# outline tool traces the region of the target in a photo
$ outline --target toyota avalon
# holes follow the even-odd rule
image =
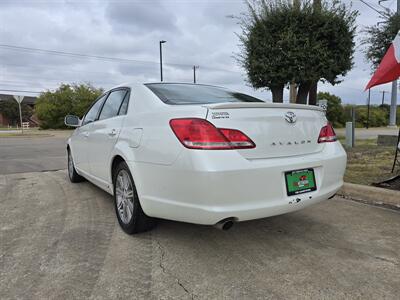
[[[246,94],[211,85],[172,83],[123,84],[106,92],[98,98],[81,119],[76,116],[66,116],[65,124],[77,128],[67,142],[69,179],[73,182],[79,182],[84,178],[113,195],[117,218],[123,230],[130,234],[144,231],[153,227],[157,218],[211,225],[227,229],[235,222],[267,217],[292,212],[332,197],[341,188],[346,164],[346,154],[321,108],[307,105],[267,103]]]

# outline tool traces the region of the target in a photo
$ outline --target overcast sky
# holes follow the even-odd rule
[[[199,83],[209,83],[228,87],[256,95],[265,100],[272,99],[269,91],[255,91],[247,85],[245,73],[238,66],[233,56],[238,50],[239,41],[235,33],[240,33],[240,28],[229,15],[238,15],[246,10],[243,0],[115,0],[111,1],[95,0],[0,0],[0,89],[11,89],[35,91],[55,88],[62,82],[67,83],[84,81],[107,89],[117,84],[128,82],[159,81],[159,40],[167,40],[163,47],[164,75],[165,81],[176,81],[191,82],[193,78],[192,65],[198,65],[197,78]],[[365,103],[367,95],[363,90],[370,77],[370,66],[365,60],[359,44],[361,33],[357,36],[357,44],[354,69],[344,78],[342,83],[334,87],[320,84],[319,90],[331,92],[340,96],[345,103]],[[359,10],[360,14],[357,20],[359,31],[365,26],[374,24],[381,20],[376,12],[357,0],[342,0],[346,3],[353,2],[353,9]],[[79,56],[61,55],[54,55],[44,52],[11,48],[4,45],[52,50],[66,52],[127,59],[125,61],[98,59]],[[390,91],[390,84],[372,89],[372,103],[380,103],[382,90]],[[386,6],[395,10],[395,0],[388,0]],[[373,6],[379,9],[378,0],[366,0]],[[390,95],[385,97],[388,104]]]

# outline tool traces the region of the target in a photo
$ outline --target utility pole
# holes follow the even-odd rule
[[[391,98],[390,115],[389,126],[392,127],[397,127],[396,124],[396,120],[397,100],[397,92],[398,80],[396,80],[392,82],[392,91]],[[397,0],[397,14],[400,14],[400,0]]]
[[[162,44],[167,42],[163,40],[161,40],[160,42],[159,40],[159,44],[160,58],[160,77],[162,83],[163,80],[163,72],[162,57]]]
[[[200,67],[195,65],[193,67],[193,81],[195,85],[196,83],[196,69],[197,69]]]
[[[385,95],[386,91],[381,91],[382,95],[382,105],[381,103],[382,107],[384,105]]]

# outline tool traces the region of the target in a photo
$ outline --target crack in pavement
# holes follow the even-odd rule
[[[165,255],[165,251],[160,242],[156,239],[154,239],[161,253],[159,263],[160,268],[162,269],[163,273],[172,276],[175,280],[176,282],[185,292],[187,294],[193,299],[197,296],[190,292],[181,281],[178,276],[175,275],[169,271],[168,271],[166,267],[163,263]]]
[[[322,246],[333,249],[337,250],[341,250],[346,252],[353,253],[366,256],[367,257],[379,260],[390,263],[396,266],[400,265],[400,263],[394,260],[393,260],[378,256],[358,250],[345,247],[330,245],[332,244],[321,242],[323,241],[319,241],[306,237],[304,239],[319,245]]]
[[[400,265],[400,263],[397,262],[383,257],[377,256],[372,256],[370,257],[374,257],[376,259],[387,262],[391,263],[397,266]],[[369,256],[371,255],[367,255]]]

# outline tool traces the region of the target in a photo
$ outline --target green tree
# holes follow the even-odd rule
[[[307,96],[312,85],[319,80],[326,81],[334,85],[340,82],[339,77],[346,75],[351,68],[354,49],[355,21],[357,13],[339,1],[324,1],[320,9],[314,10],[310,1],[301,1],[300,5],[294,5],[288,0],[258,0],[248,4],[248,13],[239,18],[242,30],[239,36],[241,43],[241,51],[237,56],[239,62],[246,71],[249,83],[255,88],[267,88],[271,90],[274,102],[283,102],[283,89],[290,81],[299,84],[297,103],[306,103]]]
[[[42,128],[52,128],[56,129],[61,128],[65,128],[64,121],[64,117],[69,114],[80,116],[83,116],[86,111],[93,101],[101,95],[102,89],[96,88],[89,84],[63,84],[54,92],[49,91],[42,93],[37,100],[35,110],[39,119]]]
[[[319,100],[323,100],[323,99],[328,101],[328,106],[327,113],[326,115],[329,122],[335,127],[344,127],[346,120],[345,108],[342,105],[341,97],[340,99],[339,97],[326,92],[319,92],[317,96],[318,101]]]
[[[12,125],[21,123],[20,122],[19,109],[18,103],[14,100],[8,100],[4,101],[0,101],[0,113],[10,121]],[[28,105],[22,102],[21,104],[21,108],[22,116],[23,121],[28,119],[32,116],[33,112],[32,108]]]
[[[374,70],[378,67],[381,61],[394,39],[400,29],[400,14],[387,14],[385,22],[381,22],[377,25],[367,27],[363,30],[365,34],[365,36],[362,41],[362,43],[365,47],[365,55],[368,61],[370,61],[372,65]]]

